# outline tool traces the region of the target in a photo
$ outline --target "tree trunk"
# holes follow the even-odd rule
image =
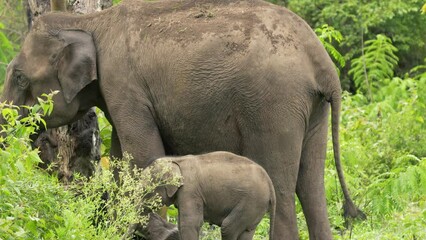
[[[60,11],[65,12],[67,7],[66,6],[66,0],[50,0],[51,11]]]
[[[71,180],[73,173],[79,173],[84,176],[88,177],[93,174],[95,161],[99,161],[100,157],[100,147],[99,128],[95,111],[92,109],[80,119],[72,124],[53,129],[49,129],[41,133],[33,143],[34,147],[38,147],[40,151],[39,155],[43,162],[42,167],[49,169],[49,171],[57,173],[59,178],[65,183]],[[67,11],[81,14],[99,11],[112,5],[112,0],[29,0],[26,2],[29,30],[35,18],[42,14],[51,10],[56,11],[60,11],[69,10]]]
[[[50,1],[46,0],[29,0],[24,2],[26,6],[27,10],[28,29],[31,29],[34,19],[40,15],[50,10]]]
[[[104,9],[112,6],[112,0],[83,0],[85,1],[79,0],[69,0],[69,10],[72,12],[80,14],[85,14],[103,10]]]
[[[56,11],[64,11],[65,9],[69,12],[80,14],[92,13],[93,12],[100,11],[109,7],[112,6],[112,0],[28,0],[23,3],[27,6],[27,15],[29,24],[29,28],[31,28],[32,23],[35,18],[40,15],[51,10]],[[52,4],[53,8],[51,9]]]

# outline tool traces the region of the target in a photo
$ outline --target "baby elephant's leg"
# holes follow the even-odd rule
[[[254,230],[244,231],[238,238],[238,240],[252,240],[253,238],[255,233],[255,229],[252,229]]]
[[[253,209],[253,203],[249,203],[248,201],[241,201],[231,212],[224,220],[221,227],[222,239],[225,240],[252,239],[254,234],[255,229],[258,224],[261,220],[265,211],[257,208],[255,203]]]
[[[221,228],[221,230],[222,240],[237,240],[239,235],[241,234],[241,226],[238,226],[238,224],[236,224],[237,219],[234,218],[236,217],[232,217],[231,214],[223,221]]]

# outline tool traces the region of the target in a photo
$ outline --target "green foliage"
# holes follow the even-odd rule
[[[221,234],[220,227],[219,227],[215,225],[211,225],[207,223],[204,223],[202,227],[200,235],[202,240],[212,240],[221,239]]]
[[[37,149],[32,150],[29,138],[44,122],[43,117],[53,110],[52,96],[56,93],[45,94],[39,99],[39,103],[32,107],[19,107],[4,103],[0,103],[0,112],[7,122],[1,125],[0,152],[0,239],[100,239],[121,239],[131,222],[144,224],[147,220],[140,213],[147,208],[154,209],[160,205],[158,196],[151,194],[156,187],[162,184],[178,184],[179,178],[163,178],[170,169],[170,164],[159,168],[162,170],[153,172],[150,168],[143,170],[131,167],[130,161],[131,157],[125,154],[125,159],[111,161],[110,168],[118,170],[119,186],[114,178],[112,171],[108,169],[98,170],[93,177],[88,180],[75,175],[75,181],[70,185],[65,187],[59,183],[57,178],[48,174],[37,166],[41,162]],[[105,192],[109,192],[109,199],[106,203],[100,198]],[[20,113],[24,108],[28,113],[28,117],[21,117]]]
[[[358,58],[352,59],[351,64],[352,69],[348,72],[353,76],[355,84],[360,91],[364,93],[368,93],[370,100],[372,94],[376,93],[377,89],[383,86],[383,81],[392,78],[394,73],[394,68],[398,63],[398,58],[394,53],[398,51],[392,44],[391,39],[383,35],[379,34],[375,39],[366,41],[363,54]]]
[[[5,78],[5,72],[7,65],[12,59],[15,55],[19,49],[20,42],[22,41],[25,31],[26,27],[25,22],[25,16],[23,8],[23,4],[22,0],[2,0],[0,3],[0,87],[3,83]]]
[[[4,30],[4,26],[0,21],[0,76],[2,76],[0,81],[0,85],[2,84],[4,80],[3,76],[5,76],[6,70],[7,65],[14,55],[17,47],[11,42],[9,40],[3,31]]]
[[[355,223],[352,230],[352,237],[356,239],[373,239],[378,237],[386,239],[424,239],[426,234],[423,230],[426,225],[425,216],[426,195],[425,191],[426,187],[426,128],[425,120],[426,116],[426,78],[415,79],[407,77],[406,79],[396,78],[385,80],[381,88],[377,90],[375,101],[370,103],[364,95],[360,94],[353,95],[345,94],[343,103],[341,137],[342,159],[349,188],[362,209],[366,212],[369,220],[361,223]],[[344,229],[341,214],[342,201],[340,197],[338,181],[334,166],[331,146],[329,146],[326,173],[326,191],[330,216],[334,229]],[[350,231],[337,231],[336,236],[348,237]]]
[[[391,37],[393,44],[399,50],[397,55],[400,60],[396,72],[398,75],[405,72],[414,67],[421,64],[426,54],[426,48],[424,47],[426,43],[426,15],[419,14],[419,8],[424,4],[424,0],[410,0],[406,1],[394,0],[385,1],[377,0],[366,1],[352,0],[339,1],[319,0],[289,0],[288,7],[303,18],[314,28],[318,28],[324,24],[328,24],[339,30],[346,38],[336,48],[347,59],[351,59],[355,56],[361,56],[362,39],[374,39],[376,35],[384,33],[387,36]],[[351,82],[347,72],[350,68],[346,68],[342,72],[341,76],[344,89],[349,89]]]
[[[106,118],[104,114],[100,109],[96,109],[96,113],[98,117],[98,121],[100,133],[100,139],[102,140],[101,147],[101,152],[103,157],[109,156],[111,147],[111,141],[112,127],[111,125]]]
[[[334,40],[338,43],[340,43],[343,39],[343,37],[341,33],[337,30],[332,27],[327,25],[328,24],[324,24],[322,27],[314,29],[319,39],[327,51],[332,57],[337,64],[336,69],[340,75],[340,72],[339,67],[343,68],[344,67],[346,62],[344,58],[336,49],[332,44]]]
[[[277,5],[286,6],[287,6],[288,2],[287,4],[288,0],[267,0],[267,1]]]
[[[50,238],[55,235],[54,228],[60,220],[62,206],[58,202],[66,196],[58,184],[56,179],[52,178],[41,172],[35,172],[33,171],[37,164],[41,161],[38,156],[37,150],[32,150],[29,141],[29,136],[38,128],[37,124],[44,122],[40,117],[51,111],[53,106],[51,99],[53,94],[43,95],[46,99],[28,110],[29,116],[21,120],[19,114],[20,107],[10,105],[3,103],[0,106],[2,116],[8,121],[1,126],[1,133],[7,136],[0,138],[0,142],[2,146],[0,149],[0,194],[1,198],[0,205],[0,239],[31,239]]]
[[[426,57],[424,60],[424,64],[417,66],[411,69],[409,73],[410,76],[413,76],[414,79],[419,80],[425,78],[426,78]]]
[[[115,159],[111,161],[109,167],[96,172],[94,176],[89,179],[79,178],[72,184],[73,192],[79,193],[77,199],[85,206],[89,206],[86,218],[93,219],[97,224],[96,228],[98,232],[105,236],[124,236],[127,232],[130,225],[138,223],[143,225],[147,223],[147,216],[142,213],[148,210],[157,210],[162,206],[160,197],[153,194],[156,187],[168,184],[180,186],[180,176],[170,175],[171,171],[171,163],[158,163],[162,166],[154,169],[151,167],[144,169],[136,168],[131,162],[132,158],[129,154],[125,153],[123,159]],[[113,169],[118,172],[118,179],[114,178]],[[108,200],[106,201],[101,197],[108,192]],[[114,238],[108,237],[109,240]]]
[[[264,217],[257,227],[255,235],[253,239],[256,240],[262,240],[266,239],[267,236],[269,236],[270,230],[270,222],[269,213],[268,215]]]

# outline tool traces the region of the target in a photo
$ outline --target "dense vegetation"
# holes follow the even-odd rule
[[[331,140],[327,155],[326,178],[326,189],[329,213],[335,237],[345,239],[426,239],[426,107],[426,14],[422,14],[420,10],[426,11],[425,0],[389,1],[372,0],[368,1],[351,0],[343,1],[317,0],[277,0],[272,2],[285,5],[306,19],[315,31],[335,62],[345,90],[342,106],[341,137],[342,161],[350,191],[356,202],[367,215],[367,220],[346,223],[342,216],[342,199],[332,156]],[[76,197],[73,188],[65,189],[52,177],[37,168],[38,157],[35,150],[30,149],[28,134],[35,129],[34,123],[40,121],[39,110],[50,111],[51,104],[47,100],[33,110],[34,118],[17,120],[16,109],[2,110],[2,114],[9,116],[11,126],[3,126],[3,131],[10,131],[9,145],[0,152],[0,239],[68,239],[72,238],[101,239],[108,233],[108,238],[118,238],[123,229],[116,225],[101,225],[102,231],[92,225],[97,198],[91,201]],[[20,1],[1,1],[0,6],[0,69],[0,83],[4,78],[4,68],[17,51],[25,31],[24,14]],[[108,154],[110,130],[105,119],[101,118],[101,135],[104,141],[104,155]],[[301,238],[308,239],[303,213],[298,206],[298,216]],[[259,228],[255,239],[264,239],[268,231],[268,220],[264,219]],[[205,239],[217,239],[218,231],[206,231]],[[92,190],[102,182],[100,176],[92,185]],[[175,212],[170,210],[171,217],[175,216]]]
[[[29,108],[29,116],[20,119],[18,113],[19,106],[0,104],[1,114],[7,119],[7,124],[2,125],[2,131],[7,132],[7,137],[0,139],[0,194],[0,239],[100,239],[119,239],[127,233],[129,225],[135,223],[147,223],[147,217],[141,214],[146,209],[157,209],[161,206],[159,197],[151,194],[157,185],[168,184],[179,185],[179,178],[161,178],[171,171],[171,167],[165,164],[161,171],[153,171],[149,168],[143,170],[130,167],[131,156],[125,154],[123,159],[110,161],[108,166],[98,166],[96,173],[89,180],[77,175],[71,184],[64,186],[58,182],[58,178],[39,168],[37,164],[41,162],[37,150],[32,150],[29,136],[45,121],[41,118],[53,110],[52,93],[39,99],[39,104]],[[118,169],[119,186],[115,180],[111,168]],[[105,193],[108,193],[108,200],[105,201]]]

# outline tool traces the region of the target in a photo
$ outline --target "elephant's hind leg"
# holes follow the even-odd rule
[[[235,226],[235,223],[236,219],[230,218],[229,219],[229,215],[223,222],[221,228],[221,232],[222,240],[237,240],[238,237],[240,233],[238,229],[238,226]]]
[[[237,205],[223,221],[221,226],[221,230],[222,240],[237,240],[241,233],[244,232],[247,227],[245,223],[244,224],[243,216],[244,208],[242,203],[241,202],[237,204]]]
[[[276,135],[263,135],[257,134],[250,144],[251,148],[248,148],[246,156],[257,161],[267,172],[271,179],[275,187],[276,199],[275,226],[273,236],[277,239],[284,239],[289,240],[298,239],[297,221],[295,207],[295,192],[298,173],[300,156],[302,143],[302,136],[303,130],[298,130],[302,127],[294,126],[288,126],[288,130],[281,130],[285,127],[281,127]],[[269,141],[259,142],[259,139],[266,139]]]
[[[252,239],[256,227],[261,221],[263,216],[266,211],[268,206],[264,205],[263,201],[258,203],[254,202],[255,198],[253,196],[248,199],[244,199],[240,201],[223,221],[221,227],[222,239],[225,240]]]
[[[310,239],[332,239],[330,227],[327,212],[324,182],[324,174],[327,139],[327,117],[328,113],[326,103],[319,103],[319,105],[316,109],[322,113],[310,118],[310,126],[305,138],[299,170],[299,176],[297,182],[297,194],[302,206],[303,210],[308,226]]]

